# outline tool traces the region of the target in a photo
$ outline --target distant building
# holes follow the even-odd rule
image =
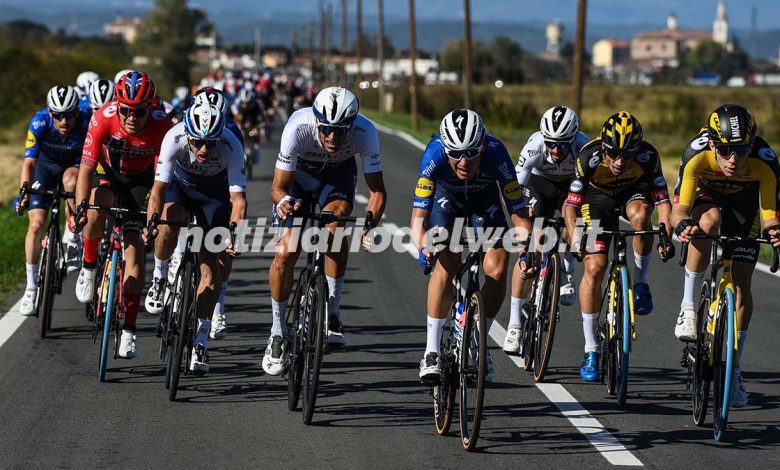
[[[649,31],[640,33],[631,40],[630,51],[631,58],[637,66],[648,68],[657,69],[664,67],[675,67],[679,66],[678,56],[683,50],[695,48],[701,42],[712,38],[710,32],[706,31],[682,30],[678,28],[676,15],[672,14],[667,19],[667,28],[659,31]]]
[[[549,55],[559,57],[561,50],[563,34],[563,26],[557,18],[553,22],[549,23],[546,28],[546,54]]]
[[[628,43],[624,41],[613,39],[603,39],[598,41],[593,45],[592,52],[592,65],[597,68],[612,67],[616,65],[624,63],[630,60],[630,47]]]
[[[142,22],[141,18],[131,18],[131,19],[119,17],[112,22],[104,25],[104,32],[107,36],[118,37],[122,39],[129,44],[135,43],[138,33],[138,29]]]
[[[729,27],[726,12],[725,0],[719,0],[714,21],[713,22],[712,40],[724,46],[728,51],[732,51],[734,47],[733,43],[729,37]]]

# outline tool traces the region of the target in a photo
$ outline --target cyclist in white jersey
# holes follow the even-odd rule
[[[224,132],[226,117],[216,105],[203,101],[196,101],[185,113],[184,122],[177,124],[168,131],[163,140],[147,210],[149,219],[157,212],[167,221],[186,222],[186,208],[194,211],[199,226],[204,227],[204,233],[213,228],[228,227],[230,222],[239,223],[246,215],[246,180],[243,170],[243,151],[240,143],[232,132]],[[228,240],[226,252],[210,252],[203,243],[199,252],[201,280],[198,287],[196,310],[198,325],[189,369],[199,375],[209,371],[207,350],[213,312],[220,291],[222,258],[227,255],[234,257],[236,253]],[[155,297],[151,303],[148,298],[145,305],[156,307],[155,314],[162,310],[162,296],[167,278],[168,262],[176,246],[178,227],[161,225],[155,247],[155,269],[148,297]]]
[[[575,174],[576,160],[580,150],[589,140],[588,136],[579,130],[579,119],[574,111],[564,106],[555,106],[545,112],[540,123],[540,131],[533,133],[522,150],[516,168],[518,182],[523,188],[527,207],[524,216],[550,218],[554,216],[556,211],[561,209],[567,195],[569,185]],[[531,277],[531,272],[524,269],[524,258],[522,257],[514,267],[512,281],[510,319],[503,347],[504,351],[509,354],[518,354],[520,345],[519,339],[524,317],[522,310],[529,294],[532,282],[527,282]],[[575,298],[575,291],[573,275],[574,261],[571,253],[567,251],[563,256],[564,274],[560,291],[560,302],[564,305],[573,305]]]
[[[305,215],[311,195],[316,195],[320,207],[337,215],[349,215],[352,211],[357,175],[356,157],[360,158],[369,195],[367,210],[373,212],[375,220],[380,220],[385,206],[386,194],[383,180],[377,132],[370,121],[358,113],[359,107],[357,98],[352,92],[341,87],[329,87],[317,94],[313,107],[301,109],[292,114],[284,129],[270,194],[274,207],[275,225],[284,227],[269,274],[272,302],[273,324],[262,366],[269,375],[280,375],[284,370],[284,358],[286,331],[284,316],[293,284],[294,267],[300,252],[300,245],[294,251],[287,248],[294,216]],[[346,344],[340,316],[340,300],[347,260],[346,240],[342,239],[342,247],[334,247],[326,254],[325,271],[329,291],[328,308],[328,343],[330,348],[339,348]],[[371,237],[363,232],[363,247],[368,248]],[[339,224],[329,224],[328,228],[333,232]]]

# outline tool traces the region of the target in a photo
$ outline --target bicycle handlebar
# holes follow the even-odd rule
[[[142,215],[146,215],[146,211],[140,210],[134,210],[121,207],[103,206],[91,204],[85,199],[78,205],[75,217],[75,223],[80,228],[84,228],[80,222],[80,221],[87,210],[98,210],[107,212],[115,218],[119,215],[123,214]]]
[[[19,200],[21,201],[25,196],[30,195],[50,196],[55,198],[70,199],[75,199],[75,192],[62,190],[59,185],[54,189],[39,189],[30,187],[28,182],[24,182],[19,191]],[[21,215],[23,212],[23,208],[22,211],[16,210],[17,215]]]
[[[722,245],[727,245],[742,242],[756,242],[760,244],[772,244],[771,239],[735,236],[711,235],[704,233],[698,233],[690,237],[693,239],[705,239],[712,240]],[[773,248],[773,258],[770,267],[770,272],[774,273],[777,272],[780,265],[780,248]],[[687,258],[689,242],[683,242],[679,262],[679,266],[686,266]]]

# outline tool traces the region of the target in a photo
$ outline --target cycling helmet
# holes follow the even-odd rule
[[[94,72],[90,71],[86,71],[81,73],[77,77],[76,84],[78,88],[83,94],[87,94],[92,83],[100,78],[98,74]]]
[[[180,86],[175,88],[175,97],[180,101],[186,101],[189,95],[189,91],[188,87],[184,86]]]
[[[196,91],[194,98],[193,96],[194,101],[205,101],[217,107],[223,114],[227,112],[227,102],[222,92],[214,87],[206,86]]]
[[[742,106],[734,104],[726,104],[718,107],[711,113],[707,127],[707,132],[710,139],[715,145],[752,145],[757,131],[757,125],[750,112]]]
[[[540,124],[540,130],[545,140],[565,142],[569,142],[573,141],[579,129],[579,122],[577,114],[570,108],[563,106],[556,106],[547,110],[542,117]]]
[[[122,70],[121,70],[115,74],[114,79],[115,84],[118,83],[121,78],[128,73],[133,72],[133,70],[131,69],[124,69]]]
[[[312,107],[313,113],[319,122],[326,125],[337,126],[349,126],[354,122],[358,115],[359,107],[359,101],[355,94],[348,90],[339,86],[326,88],[317,94]]]
[[[601,139],[603,144],[608,148],[614,151],[633,151],[638,149],[643,140],[643,133],[642,128],[638,120],[632,115],[625,111],[621,111],[610,116],[604,123],[601,132]]]
[[[484,123],[481,117],[474,111],[467,109],[456,109],[447,114],[441,122],[440,127],[440,134],[442,142],[447,150],[458,151],[476,149],[482,147],[484,142],[486,133]]]
[[[74,111],[79,108],[79,98],[75,89],[68,85],[57,85],[50,89],[47,95],[47,106],[50,111],[54,113],[65,113]]]
[[[90,105],[93,110],[95,110],[114,99],[114,88],[115,90],[114,82],[106,79],[100,79],[95,81],[90,85],[89,92]]]
[[[116,99],[121,104],[131,107],[137,107],[147,103],[151,103],[155,95],[155,85],[149,76],[144,72],[131,71],[121,77],[115,88]]]
[[[205,101],[196,101],[192,106],[185,111],[184,120],[187,133],[190,137],[197,139],[210,140],[214,140],[221,137],[226,123],[225,115],[214,105]]]
[[[241,88],[238,94],[238,101],[241,103],[249,103],[255,96],[255,95],[252,89]]]

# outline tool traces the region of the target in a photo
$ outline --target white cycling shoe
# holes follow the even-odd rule
[[[94,282],[96,269],[89,269],[81,267],[75,289],[75,293],[77,298],[80,303],[85,304],[90,303],[94,296],[95,287]]]
[[[696,341],[696,336],[695,326],[696,322],[696,312],[692,309],[684,309],[680,311],[675,328],[675,336],[681,341]]]
[[[36,312],[35,304],[37,295],[37,288],[33,288],[29,289],[26,289],[21,300],[20,313],[24,316],[34,316]]]
[[[119,349],[118,353],[119,357],[130,359],[137,357],[139,353],[139,349],[136,343],[137,336],[133,332],[123,329],[120,341]]]
[[[507,333],[503,345],[503,351],[510,355],[519,355],[520,345],[521,328],[518,326],[512,326],[507,329]]]

